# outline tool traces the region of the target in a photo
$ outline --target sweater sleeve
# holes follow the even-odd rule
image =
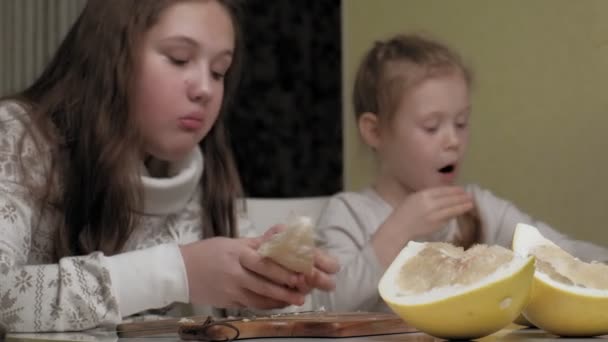
[[[125,317],[148,309],[165,307],[175,302],[189,302],[187,276],[179,248],[177,244],[170,243],[108,257],[108,267],[113,286],[117,295],[121,316]]]
[[[8,326],[9,330],[22,332],[79,330],[101,325],[115,323],[121,319],[105,257],[99,253],[86,256],[62,258],[57,264],[39,264],[53,257],[49,255],[51,246],[41,246],[39,240],[50,241],[54,238],[49,227],[41,227],[46,223],[40,220],[40,210],[29,189],[34,184],[42,184],[48,175],[44,175],[44,161],[48,155],[40,151],[26,128],[27,118],[22,108],[12,103],[0,105],[0,319]],[[43,255],[37,265],[31,265],[31,255]],[[47,234],[49,239],[33,239],[34,234]]]
[[[338,258],[340,265],[340,270],[336,276],[336,290],[331,292],[314,291],[314,297],[315,306],[324,306],[327,310],[336,311],[354,311],[358,310],[371,311],[381,299],[377,290],[377,285],[384,271],[369,241],[371,237],[366,228],[366,224],[347,200],[339,195],[330,198],[326,208],[319,218],[318,225],[318,238],[324,248],[332,255]]]
[[[32,245],[32,213],[33,209],[23,196],[19,195],[23,191],[16,185],[4,178],[0,182],[0,319],[13,331],[23,332],[80,330],[106,324],[111,324],[120,321],[120,314],[107,265],[107,260],[100,252],[86,256],[62,258],[57,264],[43,265],[27,265],[27,258],[31,251],[39,246]]]
[[[523,223],[531,225],[539,229],[541,234],[574,256],[584,261],[595,261],[608,263],[608,248],[585,241],[576,240],[558,231],[542,221],[536,220],[522,211],[510,202],[497,197],[489,191],[482,189],[477,186],[472,186],[472,190],[479,213],[483,233],[482,242],[488,244],[497,244],[507,248],[511,248],[514,232],[518,223]]]
[[[0,319],[14,332],[52,331],[72,331],[119,323],[123,317],[147,309],[161,307],[176,301],[187,301],[187,284],[181,258],[177,245],[167,244],[128,253],[107,257],[100,253],[83,256],[62,258],[57,264],[43,265],[26,265],[26,257],[32,247],[27,221],[29,208],[22,206],[15,198],[4,195],[0,199],[0,212],[10,210],[12,215],[0,215]]]
[[[44,166],[48,154],[41,152],[26,131],[27,119],[21,108],[13,104],[2,104],[0,108],[0,320],[13,332],[74,331],[119,323],[124,315],[140,309],[141,296],[133,296],[133,302],[128,301],[135,289],[149,289],[145,293],[158,290],[159,296],[149,297],[145,308],[151,308],[176,300],[184,299],[183,288],[169,291],[183,275],[178,267],[183,264],[174,244],[141,250],[136,253],[107,257],[100,253],[74,257],[65,257],[54,263],[47,262],[54,259],[50,254],[52,250],[53,230],[50,226],[54,220],[48,220],[47,210],[42,216],[37,200],[33,199],[30,185],[45,182]],[[133,272],[127,278],[128,270],[142,270],[144,264],[151,270],[147,276],[135,277],[142,273]],[[148,266],[164,265],[176,271],[161,275],[160,268]],[[174,256],[168,261],[164,259],[165,255]]]

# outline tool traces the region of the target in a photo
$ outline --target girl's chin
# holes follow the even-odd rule
[[[198,148],[198,144],[192,145],[182,146],[165,149],[158,149],[153,152],[148,153],[155,159],[171,163],[180,161],[186,158],[192,151],[195,147]]]
[[[442,185],[454,185],[456,182],[457,176],[458,175],[454,172],[450,173],[440,173],[439,176],[439,183]]]

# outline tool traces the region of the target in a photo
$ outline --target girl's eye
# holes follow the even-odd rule
[[[436,133],[439,129],[442,123],[437,117],[433,117],[422,121],[420,124],[423,130],[427,133]]]
[[[169,59],[171,63],[177,66],[182,66],[187,64],[189,60],[186,58],[180,58],[169,56]]]
[[[429,133],[436,133],[438,129],[438,126],[426,126],[422,128],[424,129],[424,130]]]
[[[438,131],[440,126],[440,122],[438,120],[432,119],[434,120],[428,120],[422,123],[421,125],[424,131],[428,133],[434,133]]]
[[[468,125],[468,120],[459,120],[461,121],[456,121],[455,125],[457,126],[455,127],[462,129],[467,127]]]
[[[220,81],[218,80],[223,80],[225,76],[225,73],[221,72],[212,72],[212,76],[214,79]]]

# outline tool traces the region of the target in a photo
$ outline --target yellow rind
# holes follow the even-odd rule
[[[521,312],[527,303],[532,283],[534,271],[534,258],[529,258],[518,270],[506,277],[459,294],[433,302],[420,304],[406,305],[382,292],[383,286],[379,286],[380,295],[390,308],[406,322],[421,331],[433,336],[448,339],[472,339],[486,336],[498,331],[511,323]],[[380,282],[389,281],[391,279],[384,279]]]
[[[589,295],[581,294],[580,287],[577,292],[569,291],[562,286],[558,287],[542,277],[536,271],[529,302],[523,312],[524,316],[534,325],[550,333],[562,336],[575,337],[587,337],[608,334],[608,295],[604,296],[590,293]],[[516,229],[513,241],[513,251],[525,257],[529,251],[523,245],[555,244],[538,233],[537,229],[531,226],[520,224]]]

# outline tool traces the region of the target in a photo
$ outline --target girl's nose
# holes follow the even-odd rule
[[[212,92],[212,76],[210,71],[206,68],[202,68],[194,72],[192,76],[188,79],[187,84],[187,89],[189,98],[193,101],[198,102],[206,102],[210,99]]]
[[[454,127],[449,127],[446,131],[444,135],[444,146],[449,149],[451,149],[458,148],[460,144],[460,138]]]

